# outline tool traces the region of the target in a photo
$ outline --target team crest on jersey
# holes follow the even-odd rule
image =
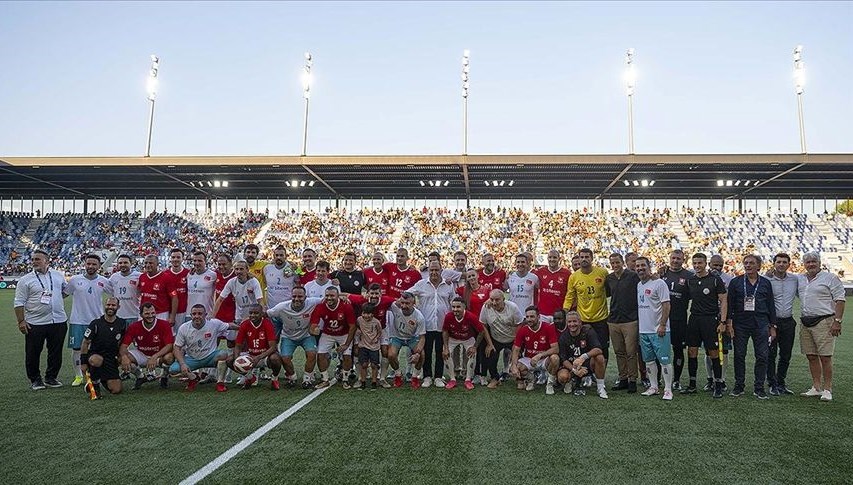
[[[679,278],[679,285],[685,285],[686,281],[684,278]]]
[[[153,336],[153,340],[155,343],[159,343],[160,337],[159,339],[159,335],[155,335]]]
[[[599,284],[603,282],[604,281],[600,278],[596,278],[595,281],[595,282]]]
[[[560,284],[564,283],[564,279],[561,277],[558,278],[558,283],[560,283]]]
[[[187,282],[187,277],[186,279],[185,277],[181,279],[181,284],[185,285]]]
[[[154,291],[158,291],[160,290],[160,286],[159,283],[154,283],[153,288]]]
[[[212,333],[208,332],[207,331],[204,335],[204,338],[207,339],[211,338],[212,337]]]
[[[210,281],[211,279],[211,277],[209,276],[204,276],[203,280],[204,279],[206,281]]]
[[[260,332],[258,338],[260,339],[264,339],[265,337],[265,336],[264,332]]]
[[[98,286],[102,288],[104,287],[104,283],[99,281],[97,284]]]
[[[651,290],[649,289],[645,289],[644,292],[647,295],[651,295]]]
[[[119,333],[118,335],[117,333],[115,337],[117,341],[121,340],[122,335]]]
[[[253,295],[254,291],[252,288],[251,288],[247,288],[247,293],[252,293]]]
[[[579,345],[581,347],[586,347],[586,341],[584,340],[580,340]]]

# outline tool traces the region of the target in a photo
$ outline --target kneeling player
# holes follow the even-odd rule
[[[605,387],[605,361],[598,335],[590,325],[582,325],[578,312],[570,311],[565,314],[566,330],[562,332],[558,340],[559,356],[562,365],[557,375],[558,383],[564,386],[564,392],[568,393],[572,392],[576,395],[586,395],[581,383],[581,379],[588,375],[592,367],[596,377],[599,398],[608,399]]]
[[[201,369],[215,367],[217,371],[217,391],[222,392],[226,390],[224,382],[226,371],[227,350],[218,350],[218,339],[232,328],[238,328],[233,324],[229,324],[217,319],[208,319],[205,307],[201,304],[196,304],[190,310],[191,320],[182,324],[179,328],[175,338],[174,351],[175,362],[171,366],[169,370],[171,375],[180,375],[187,380],[186,390],[194,391],[198,382],[198,376],[194,371]]]
[[[525,325],[520,326],[516,334],[512,349],[510,373],[516,377],[518,389],[534,390],[535,384],[535,370],[547,371],[546,394],[550,395],[554,394],[554,385],[559,364],[558,345],[556,331],[552,324],[541,322],[540,313],[536,306],[530,305],[525,310]],[[518,356],[523,350],[523,357]]]
[[[464,385],[467,390],[473,390],[474,386],[472,381],[475,362],[476,349],[484,338],[486,343],[485,354],[488,358],[495,350],[491,337],[478,317],[465,309],[465,301],[459,297],[455,297],[451,302],[451,311],[445,316],[442,329],[444,345],[443,354],[446,374],[452,377],[446,385],[447,390],[453,389],[456,385],[456,377],[453,360],[449,357],[455,353],[458,347],[462,347],[468,358],[465,377]]]
[[[81,371],[89,373],[94,388],[90,390],[100,399],[100,382],[104,382],[111,394],[120,394],[122,387],[118,367],[118,359],[121,340],[127,329],[127,321],[116,316],[119,306],[118,298],[110,297],[104,301],[104,315],[90,323],[84,334],[84,338],[81,347]]]
[[[154,305],[150,302],[146,302],[140,307],[141,319],[129,325],[119,350],[121,358],[121,365],[124,371],[129,372],[135,367],[137,378],[133,388],[138,391],[144,383],[155,379],[157,370],[162,368],[162,375],[160,379],[160,387],[165,390],[168,386],[168,377],[165,371],[174,361],[172,352],[174,339],[171,326],[167,320],[157,319]],[[144,377],[141,371],[142,366],[147,369],[147,373]],[[133,343],[135,348],[128,348]]]
[[[408,292],[403,292],[400,298],[390,309],[386,314],[387,321],[386,326],[390,340],[390,344],[388,348],[388,357],[389,363],[394,372],[394,387],[401,387],[403,383],[400,367],[399,356],[400,349],[405,345],[409,350],[409,359],[415,368],[415,372],[411,379],[411,389],[419,389],[424,356],[423,351],[425,343],[425,320],[422,313],[415,306],[415,296]]]
[[[274,326],[269,319],[263,317],[264,312],[261,305],[256,304],[249,307],[249,318],[240,323],[233,353],[228,359],[228,366],[233,369],[233,363],[236,358],[242,355],[248,356],[252,363],[252,368],[267,367],[272,368],[271,390],[280,390],[279,376],[282,366],[282,359],[276,350],[277,344]],[[258,377],[251,375],[246,378],[243,384],[244,389],[249,389]]]
[[[285,373],[285,382],[287,386],[294,387],[297,379],[292,358],[297,347],[301,347],[305,354],[305,361],[302,386],[305,389],[312,388],[314,384],[313,372],[317,357],[317,341],[309,332],[310,321],[312,312],[317,305],[323,302],[322,298],[306,298],[305,288],[301,286],[295,286],[292,290],[292,299],[278,304],[267,311],[267,315],[272,319],[281,323],[279,351]]]

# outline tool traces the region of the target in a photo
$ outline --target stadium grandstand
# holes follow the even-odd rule
[[[73,274],[80,269],[83,254],[99,252],[110,266],[118,254],[158,254],[165,266],[170,247],[236,252],[248,242],[258,243],[267,257],[279,243],[292,255],[309,246],[337,266],[346,250],[356,251],[365,267],[376,250],[391,258],[396,247],[409,247],[416,261],[425,261],[428,252],[439,251],[448,259],[459,249],[474,257],[492,252],[500,265],[510,266],[512,257],[523,250],[533,253],[538,264],[545,264],[547,251],[558,248],[565,257],[586,246],[595,250],[606,268],[608,253],[635,251],[663,262],[670,248],[723,254],[730,272],[738,272],[741,255],[753,252],[768,258],[779,251],[789,252],[796,262],[807,251],[821,252],[824,265],[849,283],[853,272],[853,217],[840,208],[853,191],[853,154],[665,155],[571,155],[160,157],[67,158],[7,157],[0,159],[0,271],[7,280],[28,270],[28,253],[37,246],[50,252],[55,266]]]

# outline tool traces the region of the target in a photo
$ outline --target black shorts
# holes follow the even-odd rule
[[[116,380],[120,379],[120,377],[118,362],[118,358],[113,355],[106,355],[94,353],[90,353],[89,355],[101,355],[103,359],[103,363],[98,371],[101,381]]]
[[[596,322],[583,322],[581,324],[590,325],[597,335],[601,346],[603,356],[607,361],[609,358],[609,346],[610,342],[609,333],[609,328],[607,319]]]
[[[380,350],[371,350],[360,346],[358,353],[359,362],[362,366],[366,366],[370,364],[377,366],[379,366],[380,360]]]
[[[680,321],[670,320],[671,343],[673,348],[684,348],[687,343],[687,321]]]
[[[687,335],[686,339],[688,347],[699,347],[704,346],[705,350],[717,350],[718,346],[718,339],[717,328],[719,321],[716,315],[690,315],[687,327]]]

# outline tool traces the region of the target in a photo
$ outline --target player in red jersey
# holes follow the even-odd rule
[[[546,322],[553,323],[553,315],[555,311],[562,309],[567,290],[567,285],[571,271],[567,268],[560,266],[561,258],[559,251],[555,250],[551,250],[548,254],[548,265],[538,268],[533,271],[539,279],[539,286],[538,307],[540,311],[541,318]]]
[[[399,298],[402,292],[408,290],[418,281],[422,279],[421,273],[415,268],[410,266],[408,262],[409,258],[408,250],[404,248],[399,248],[396,252],[396,263],[385,263],[383,266],[385,270],[389,272],[389,277],[390,285],[388,295],[395,299]]]
[[[382,295],[387,295],[390,288],[390,282],[389,271],[385,271],[384,264],[386,263],[384,255],[378,251],[374,253],[371,261],[373,266],[367,267],[363,270],[365,277],[365,282],[368,287],[372,284],[379,284],[380,286]]]
[[[173,325],[173,333],[177,333],[178,327],[185,322],[187,315],[188,294],[187,277],[191,271],[183,266],[185,254],[180,248],[173,248],[170,253],[170,268],[166,273],[173,279],[172,284],[178,299],[178,305],[176,311],[175,321]]]
[[[546,394],[550,395],[554,394],[554,385],[559,367],[559,352],[557,336],[553,325],[541,321],[539,311],[536,306],[531,305],[525,309],[525,325],[520,326],[516,335],[512,350],[510,373],[516,377],[519,389],[534,390],[535,384],[535,370],[547,372]],[[523,357],[518,356],[523,350]]]
[[[341,386],[345,389],[349,389],[348,377],[352,367],[352,344],[356,328],[354,309],[349,302],[340,300],[340,295],[337,287],[330,287],[325,290],[325,303],[316,306],[312,313],[309,330],[312,335],[320,335],[317,352],[318,356],[318,368],[321,374],[321,381],[315,387],[320,388],[329,387],[328,369],[330,362],[330,354],[337,347],[338,353],[343,355],[343,363],[344,375]]]
[[[481,260],[482,268],[478,270],[478,277],[479,283],[489,291],[496,289],[503,289],[504,283],[507,279],[507,275],[505,271],[501,269],[496,269],[495,260],[494,256],[488,253],[483,255]]]
[[[168,377],[166,371],[173,361],[172,349],[174,340],[171,327],[166,320],[158,319],[154,303],[146,302],[141,305],[141,319],[129,325],[120,345],[121,366],[125,372],[131,372],[131,366],[135,366],[137,378],[133,388],[137,390],[147,381],[156,378],[155,372],[161,369],[160,387],[165,389],[168,385]],[[143,378],[142,367],[147,368],[147,375]],[[130,344],[134,344],[134,348],[129,348]]]
[[[474,369],[474,358],[477,347],[482,341],[486,341],[485,354],[489,357],[495,349],[489,334],[477,316],[471,312],[466,310],[464,300],[460,297],[455,297],[451,302],[451,311],[446,314],[443,321],[442,330],[444,346],[443,351],[445,366],[445,373],[451,377],[445,388],[453,389],[457,384],[453,362],[450,357],[460,345],[467,354],[468,360],[466,366],[466,371],[464,385],[467,390],[475,389],[472,381]]]
[[[166,272],[160,270],[158,258],[155,254],[148,254],[144,259],[144,273],[140,275],[138,285],[140,296],[140,305],[147,302],[152,302],[157,313],[156,318],[166,320],[171,327],[175,328],[175,321],[178,305],[177,293],[174,288],[173,278]]]
[[[217,267],[214,300],[218,298],[228,281],[236,277],[233,269],[231,256],[223,253],[217,257]],[[231,294],[227,298],[223,299],[218,311],[214,317],[225,322],[232,322],[235,320],[236,308],[236,302]]]
[[[256,304],[249,307],[249,318],[241,322],[237,335],[232,355],[228,357],[227,365],[233,369],[233,361],[241,355],[247,355],[252,362],[252,368],[270,367],[273,373],[271,381],[271,390],[280,390],[279,375],[282,368],[282,361],[277,349],[277,340],[274,325],[270,319],[264,317],[264,311],[261,305]],[[256,382],[257,376],[251,375],[246,378],[243,383],[243,388],[248,389]]]
[[[305,286],[307,283],[316,279],[316,269],[317,255],[316,251],[310,248],[303,249],[302,258],[302,264],[297,271],[299,284]]]
[[[355,313],[360,315],[364,305],[369,303],[374,305],[373,315],[380,323],[383,329],[386,327],[387,312],[395,301],[394,299],[388,296],[382,296],[380,284],[369,284],[367,297],[360,295],[347,295],[348,301],[358,307]],[[388,348],[390,340],[387,334],[384,334],[380,344],[381,355],[380,374],[379,384],[384,388],[389,388],[392,386],[386,381],[386,376],[388,369]]]

